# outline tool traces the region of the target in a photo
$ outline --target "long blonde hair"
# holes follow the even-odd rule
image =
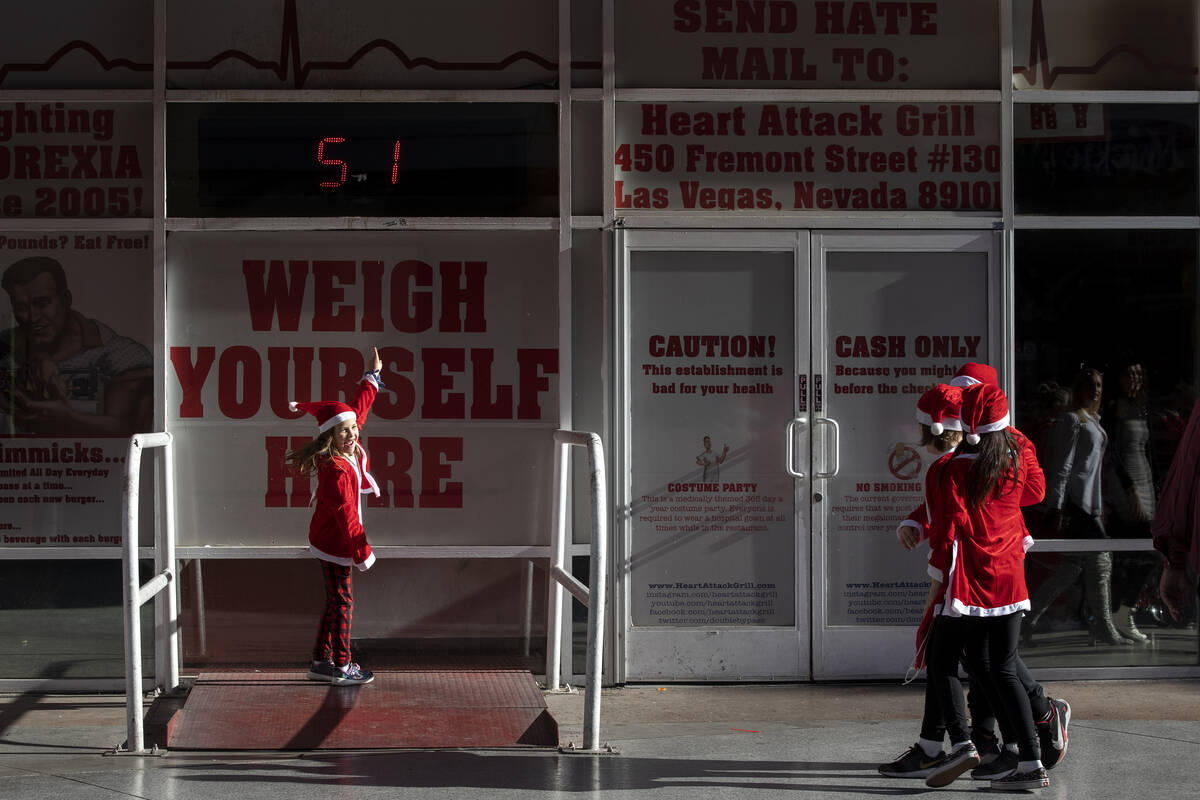
[[[301,474],[308,475],[314,474],[322,462],[331,459],[334,455],[333,429],[322,433],[305,445],[295,450],[289,451],[285,456],[285,463],[290,467]]]

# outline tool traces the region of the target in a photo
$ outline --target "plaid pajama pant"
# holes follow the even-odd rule
[[[351,567],[320,560],[324,580],[326,603],[318,631],[312,660],[322,662],[328,661],[338,666],[343,666],[351,662],[350,637],[353,603],[351,584]]]

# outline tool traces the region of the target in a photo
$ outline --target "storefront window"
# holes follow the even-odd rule
[[[0,679],[121,679],[125,674],[125,659],[123,639],[122,572],[120,559],[86,560],[0,560],[0,642]],[[147,678],[154,675],[154,601],[141,607],[143,673]],[[139,566],[143,582],[153,575],[153,565],[147,561]]]
[[[1015,135],[1015,178],[1016,212],[1023,214],[1111,215],[1193,215],[1197,213],[1197,114],[1195,106],[1052,103],[1014,106]]]
[[[48,3],[5,3],[3,24],[0,31],[0,90],[87,89],[150,89],[152,85],[153,51],[153,0],[108,0],[100,4],[93,0],[58,0]]]
[[[952,212],[997,212],[1001,201],[1000,105],[989,103],[752,103],[732,101],[721,103],[659,102],[621,103],[617,105],[614,196],[617,213],[658,214],[681,211],[697,214],[754,214],[784,216],[815,212],[918,211],[933,214]]]
[[[815,2],[749,0],[681,0],[675,3],[622,0],[616,4],[616,80],[619,87],[733,88],[996,89],[999,80],[997,10],[996,2],[945,3]]]
[[[1013,0],[1014,88],[1032,90],[1124,89],[1129,90],[1194,90],[1197,86],[1197,36],[1198,14],[1196,0],[1145,0],[1133,4],[1124,0]]]
[[[169,86],[181,89],[508,89],[548,88],[557,80],[557,0],[510,0],[504,3],[480,3],[473,0],[448,0],[344,4],[333,2],[284,0],[256,7],[252,14],[242,0],[168,3],[167,62]]]
[[[36,217],[81,219],[150,217],[152,212],[153,146],[152,106],[147,103],[80,103],[32,98],[0,106],[0,218]],[[104,250],[105,237],[96,237],[81,245],[79,237],[51,236],[55,243],[42,249]],[[120,249],[148,251],[148,245],[141,241],[123,244]],[[0,239],[0,248],[7,250],[19,246]]]
[[[530,568],[525,560],[501,558],[445,559],[382,558],[367,572],[354,571],[352,582],[354,601],[353,644],[355,659],[376,669],[401,668],[415,664],[448,661],[457,665],[478,663],[481,654],[500,655],[519,668],[534,669],[544,662],[547,584],[545,571]],[[235,665],[303,665],[310,656],[325,602],[320,563],[312,557],[285,559],[201,559],[184,561],[180,571],[180,623],[184,670],[195,671]],[[296,530],[296,539],[303,542],[305,530]],[[116,644],[120,645],[119,617]]]
[[[1047,482],[1046,502],[1029,510],[1027,522],[1035,539],[1062,543],[1032,550],[1026,566],[1034,610],[1027,619],[1026,642],[1053,646],[1029,651],[1031,665],[1196,664],[1195,608],[1181,624],[1169,619],[1156,590],[1163,559],[1147,546],[1159,496],[1194,403],[1197,237],[1193,231],[1110,231],[1021,231],[1016,238],[1017,379],[1015,424],[1034,441]],[[1080,540],[1090,540],[1082,550],[1056,551],[1062,547],[1077,547]]]

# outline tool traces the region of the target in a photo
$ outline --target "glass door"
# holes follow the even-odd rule
[[[813,233],[813,461],[820,466],[811,482],[813,590],[812,600],[813,670],[815,679],[901,678],[914,657],[915,633],[928,589],[926,544],[908,552],[900,547],[895,531],[898,523],[923,501],[924,471],[934,458],[920,447],[915,411],[919,395],[936,383],[949,381],[964,362],[987,362],[1005,376],[1002,317],[997,234],[972,232]]]
[[[616,609],[620,680],[734,681],[807,679],[810,675],[808,447],[811,434],[805,403],[809,353],[809,238],[804,232],[696,232],[622,231],[619,241],[618,305],[618,431],[616,497],[619,507]]]

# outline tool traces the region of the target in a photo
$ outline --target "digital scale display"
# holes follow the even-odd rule
[[[504,103],[320,103],[225,103],[172,105],[168,122],[168,215],[178,217],[273,216],[557,216],[557,114],[552,104]]]

